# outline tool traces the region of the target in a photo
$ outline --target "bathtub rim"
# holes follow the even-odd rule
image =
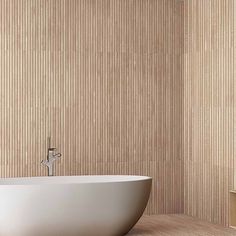
[[[152,181],[152,177],[148,176],[134,175],[71,175],[72,176],[68,175],[64,176],[46,176],[20,177],[0,178],[0,186],[17,186],[21,185],[25,186],[44,185],[61,185],[82,184],[99,184],[120,183],[140,182],[145,181]]]

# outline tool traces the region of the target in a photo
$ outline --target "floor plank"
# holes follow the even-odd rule
[[[202,221],[195,218],[184,215],[178,214],[180,215],[167,215],[147,216],[143,216],[136,226],[133,228],[127,236],[236,236],[236,230],[228,228],[218,225],[212,224],[208,222]]]

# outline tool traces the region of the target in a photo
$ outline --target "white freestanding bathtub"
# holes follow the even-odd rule
[[[72,176],[44,177],[12,178],[0,179],[0,235],[3,236],[119,236],[124,235],[132,228],[142,215],[149,198],[152,178],[141,176],[104,176]]]

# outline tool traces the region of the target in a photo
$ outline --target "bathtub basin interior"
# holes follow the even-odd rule
[[[0,235],[9,236],[42,236],[66,236],[120,236],[126,234],[137,222],[145,210],[150,194],[152,178],[144,176],[132,176],[108,175],[106,176],[69,176],[47,177],[35,177],[0,179]]]

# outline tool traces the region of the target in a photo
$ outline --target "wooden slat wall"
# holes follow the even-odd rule
[[[184,195],[185,200],[184,213],[217,223],[228,225],[229,189],[233,189],[233,181],[235,169],[235,141],[236,95],[236,85],[235,81],[236,69],[235,65],[236,59],[235,47],[236,39],[236,0],[185,0],[184,5],[184,98],[184,157],[185,161],[184,166]]]
[[[154,178],[152,194],[147,213],[174,213],[183,212],[183,162],[182,158],[183,122],[183,2],[168,0],[0,0],[0,177],[23,176],[35,176],[46,175],[46,168],[40,165],[40,161],[46,158],[48,136],[52,136],[52,144],[62,152],[63,157],[56,167],[56,175],[105,174],[134,174],[149,175]]]

